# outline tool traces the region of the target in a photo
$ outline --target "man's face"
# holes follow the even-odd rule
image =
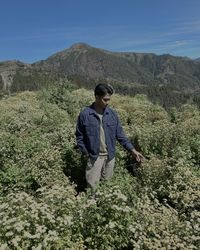
[[[99,106],[100,107],[104,109],[105,108],[106,108],[111,98],[111,95],[107,94],[103,96],[96,96],[96,102]]]

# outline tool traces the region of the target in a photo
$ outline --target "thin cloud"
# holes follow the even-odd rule
[[[63,27],[57,28],[53,27],[51,28],[32,31],[26,35],[20,34],[12,35],[5,37],[1,37],[0,41],[5,42],[14,43],[15,41],[19,41],[23,43],[28,43],[32,42],[45,44],[48,49],[54,53],[58,51],[52,44],[58,42],[60,43],[60,49],[65,48],[76,42],[86,42],[93,46],[114,51],[141,51],[148,52],[175,53],[178,49],[184,51],[189,51],[188,49],[193,47],[197,48],[200,41],[200,20],[188,21],[189,22],[178,20],[165,29],[167,31],[160,31],[158,27],[153,27],[147,31],[142,29],[134,29],[134,27],[128,26],[120,26],[116,25],[108,26],[85,26]]]
[[[189,21],[187,22],[185,21],[177,23],[176,31],[180,33],[193,33],[200,32],[200,20],[197,20],[193,21]]]
[[[110,34],[110,30],[113,35],[120,33],[118,31],[124,28],[125,27],[119,26],[108,26],[102,27],[104,26],[95,27],[91,26],[83,27],[76,26],[72,27],[55,28],[51,28],[40,30],[35,31],[35,32],[31,31],[31,35],[30,33],[26,35],[18,35],[20,34],[15,35],[11,34],[10,36],[0,38],[1,41],[22,41],[37,40],[37,41],[53,39],[51,40],[58,40],[62,39],[62,40],[66,39],[77,40],[83,37],[84,36],[87,38],[91,38],[96,36],[99,38],[104,38],[106,34]]]

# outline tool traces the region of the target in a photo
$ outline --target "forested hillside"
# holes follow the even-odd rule
[[[198,107],[187,104],[177,109],[172,107],[168,112],[162,107],[150,102],[145,95],[137,95],[133,97],[114,94],[110,105],[118,112],[121,122],[128,137],[133,140],[137,149],[142,152],[146,159],[139,167],[121,147],[117,145],[116,165],[113,179],[108,182],[100,182],[95,198],[85,189],[84,170],[85,163],[75,146],[75,128],[77,116],[81,109],[93,102],[93,92],[85,89],[78,89],[69,83],[33,92],[25,91],[12,96],[3,96],[0,101],[0,219],[0,249],[72,249],[76,250],[87,249],[111,250],[116,249],[182,249],[199,249],[200,241],[200,171],[200,111]]]
[[[145,94],[152,102],[157,103],[167,109],[169,109],[174,106],[178,107],[188,102],[193,103],[200,107],[200,65],[198,61],[183,57],[178,57],[167,54],[165,55],[158,55],[150,53],[118,52],[113,52],[93,47],[83,43],[79,43],[71,46],[71,47],[57,53],[44,60],[30,64],[26,64],[18,61],[14,61],[0,62],[0,96],[2,91],[5,93],[13,93],[26,90],[38,90],[46,86],[53,85],[63,82],[67,79],[77,86],[89,89],[93,89],[98,83],[103,82],[113,85],[118,93],[134,96],[137,94]]]

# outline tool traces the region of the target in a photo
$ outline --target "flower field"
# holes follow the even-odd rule
[[[93,92],[85,89],[77,89],[70,85],[53,87],[36,92],[22,92],[12,96],[1,98],[0,103],[0,245],[0,250],[15,249],[49,250],[54,249],[96,249],[100,250],[125,249],[170,249],[179,250],[199,249],[200,243],[200,111],[197,107],[187,104],[178,109],[174,108],[167,112],[160,106],[152,103],[143,95],[138,95],[131,97],[114,94],[110,106],[117,111],[124,129],[129,138],[134,142],[136,148],[145,156],[146,160],[139,166],[135,165],[129,154],[118,144],[116,162],[113,179],[108,182],[101,182],[97,189],[95,197],[91,196],[90,191],[85,189],[84,169],[85,163],[75,146],[75,129],[77,116],[82,109],[93,101]]]

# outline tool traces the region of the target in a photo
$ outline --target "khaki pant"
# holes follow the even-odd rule
[[[110,179],[113,175],[113,171],[115,160],[115,158],[109,161],[108,160],[108,156],[99,156],[95,161],[90,159],[89,158],[87,163],[86,170],[86,179],[88,187],[95,189],[96,185],[98,184],[100,180],[106,180]]]

